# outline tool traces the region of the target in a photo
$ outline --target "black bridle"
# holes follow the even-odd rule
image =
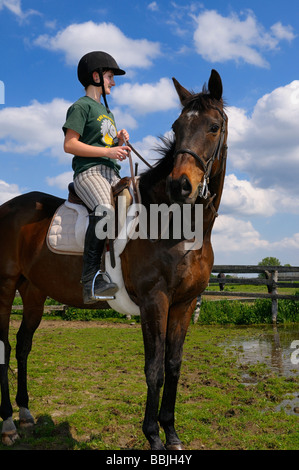
[[[189,154],[195,158],[199,162],[202,167],[204,171],[204,175],[203,182],[199,186],[199,196],[207,200],[209,193],[208,186],[210,178],[212,167],[216,159],[220,160],[220,155],[223,145],[225,137],[227,124],[227,118],[224,112],[217,107],[212,105],[212,108],[217,110],[223,118],[219,140],[214,152],[212,156],[206,161],[202,157],[191,150],[187,148],[182,148],[175,151],[174,158],[179,154]],[[225,151],[227,150],[227,146],[225,146]]]

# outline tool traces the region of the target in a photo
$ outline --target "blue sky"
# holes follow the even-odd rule
[[[76,76],[76,66],[81,56],[91,50],[104,50],[112,54],[127,73],[125,77],[116,77],[116,86],[108,100],[119,127],[129,130],[131,143],[147,158],[154,160],[157,156],[151,149],[156,146],[158,136],[168,133],[181,108],[171,81],[173,75],[186,88],[200,91],[204,82],[208,81],[211,69],[216,68],[222,78],[229,122],[229,146],[227,175],[219,217],[215,223],[213,238],[216,264],[255,264],[266,256],[275,256],[284,264],[299,265],[299,127],[299,76],[298,69],[299,35],[298,2],[294,0],[278,1],[233,0],[229,1],[141,1],[113,0],[109,2],[95,2],[44,0],[0,0],[0,79],[5,89],[0,91],[0,203],[22,193],[38,190],[66,198],[67,183],[72,180],[71,157],[64,153],[62,127],[68,106],[85,93]],[[121,171],[124,176],[129,173],[127,163]]]

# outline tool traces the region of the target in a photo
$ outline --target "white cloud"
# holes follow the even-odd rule
[[[137,68],[146,68],[152,65],[152,60],[161,55],[159,43],[146,40],[147,39],[132,39],[126,36],[118,27],[111,23],[96,23],[92,21],[79,24],[73,24],[58,33],[54,36],[44,35],[40,36],[35,40],[35,44],[41,47],[55,51],[60,51],[64,53],[68,64],[72,65],[76,65],[81,57],[86,53],[95,50],[103,50],[111,54],[116,60],[120,67]]]
[[[178,98],[171,80],[167,78],[161,78],[158,83],[132,84],[126,83],[117,87],[117,88],[113,90],[113,97],[119,105],[128,106],[139,114],[144,114],[152,112],[163,111],[178,107]]]
[[[15,14],[18,18],[18,19],[23,20],[25,19],[29,16],[33,14],[40,14],[36,11],[31,9],[24,12],[21,5],[21,0],[0,0],[0,11],[4,8],[6,7],[11,13]]]
[[[257,230],[255,230],[251,222],[230,216],[224,215],[220,215],[216,220],[214,226],[212,236],[214,251],[218,253],[223,252],[239,252],[239,253],[251,251],[260,248],[267,248],[269,244],[268,240],[263,240]]]
[[[159,11],[159,7],[156,1],[153,1],[155,2],[150,2],[152,3],[148,4],[147,8],[152,11]]]
[[[9,200],[21,194],[21,192],[17,184],[9,184],[6,182],[2,180],[0,180],[0,205]]]
[[[285,26],[280,23],[282,22],[277,22],[279,23],[275,23],[271,28],[271,30],[273,34],[277,39],[291,41],[295,38],[292,27],[290,26]]]
[[[72,182],[73,178],[73,173],[74,172],[70,171],[69,172],[65,172],[55,177],[47,177],[46,180],[49,186],[53,187],[57,187],[62,190],[68,189],[67,188],[70,182]]]
[[[115,118],[115,122],[117,123],[117,128],[120,129],[125,128],[126,130],[135,129],[139,126],[135,118],[130,114],[119,107],[117,106],[118,107],[113,107],[112,111]]]
[[[245,179],[239,179],[233,174],[228,174],[225,179],[224,188],[221,201],[221,213],[238,215],[242,217],[255,216],[271,217],[273,215],[279,212],[286,212],[295,214],[299,214],[299,196],[296,198],[292,197],[278,189],[272,188],[263,189]]]
[[[299,196],[298,176],[299,172],[299,135],[298,131],[299,113],[299,81],[295,80],[286,86],[280,87],[262,97],[257,103],[251,116],[246,116],[245,111],[235,108],[228,108],[229,124],[229,164],[235,171],[239,170],[248,174],[255,186],[266,188],[271,187],[279,191],[281,196]]]
[[[278,258],[282,264],[290,263],[294,266],[299,265],[299,233],[296,233],[291,236],[275,241],[270,242],[263,237],[254,227],[251,221],[245,221],[241,218],[224,215],[220,215],[215,221],[214,227],[212,233],[212,241],[215,257],[215,264],[256,264],[267,256],[274,256]]]
[[[261,215],[270,216],[274,214],[276,210],[271,196],[272,190],[268,191],[260,188],[254,187],[249,181],[243,180],[238,180],[234,174],[226,175],[224,188],[221,203],[221,210],[226,212],[248,216],[249,215]]]
[[[8,107],[0,110],[0,150],[3,152],[12,152],[20,154],[25,154],[36,155],[43,152],[47,152],[51,155],[57,157],[65,157],[63,149],[63,137],[62,126],[65,121],[66,112],[71,103],[64,100],[56,98],[51,103],[40,103],[35,100],[28,106],[18,107]]]
[[[5,7],[13,13],[17,15],[17,16],[21,16],[22,15],[21,0],[0,0],[0,10],[1,10]]]
[[[247,11],[247,16],[243,19],[234,13],[227,17],[223,16],[214,10],[207,10],[194,17],[197,25],[194,35],[195,46],[198,53],[205,59],[212,62],[222,62],[233,60],[237,62],[241,60],[252,65],[263,67],[268,67],[268,63],[263,56],[264,51],[277,49],[280,41],[285,39],[289,41],[293,40],[295,36],[291,26],[283,26],[280,22],[273,25],[268,32],[265,29],[257,20],[251,11]]]
[[[291,250],[295,250],[294,249],[299,251],[299,233],[295,233],[292,237],[286,237],[281,240],[282,241],[276,242],[272,245],[279,247],[280,248],[287,248]]]

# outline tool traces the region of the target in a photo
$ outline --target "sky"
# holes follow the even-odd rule
[[[214,226],[212,239],[215,255],[215,264],[256,264],[269,255],[275,257],[283,264],[299,265],[299,19],[298,0],[257,0],[171,1],[167,0],[145,1],[111,0],[107,2],[85,2],[77,0],[0,0],[0,155],[1,161],[0,184],[0,203],[27,192],[36,190],[67,198],[67,184],[72,181],[71,156],[64,153],[62,128],[67,108],[85,93],[77,78],[77,63],[84,54],[93,50],[102,50],[111,54],[126,72],[125,76],[115,77],[116,84],[107,100],[115,117],[118,129],[128,129],[130,141],[143,156],[153,163],[159,156],[154,150],[161,136],[169,134],[173,123],[180,113],[181,107],[171,79],[175,77],[185,88],[198,92],[208,80],[212,69],[217,69],[222,79],[229,125],[227,173],[219,214]],[[122,165],[121,176],[129,175],[128,162]],[[139,171],[143,170],[143,164],[139,164]]]

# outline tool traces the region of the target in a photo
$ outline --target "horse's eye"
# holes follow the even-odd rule
[[[213,124],[212,126],[211,124],[210,131],[212,133],[217,133],[219,129],[219,125],[217,124]]]

